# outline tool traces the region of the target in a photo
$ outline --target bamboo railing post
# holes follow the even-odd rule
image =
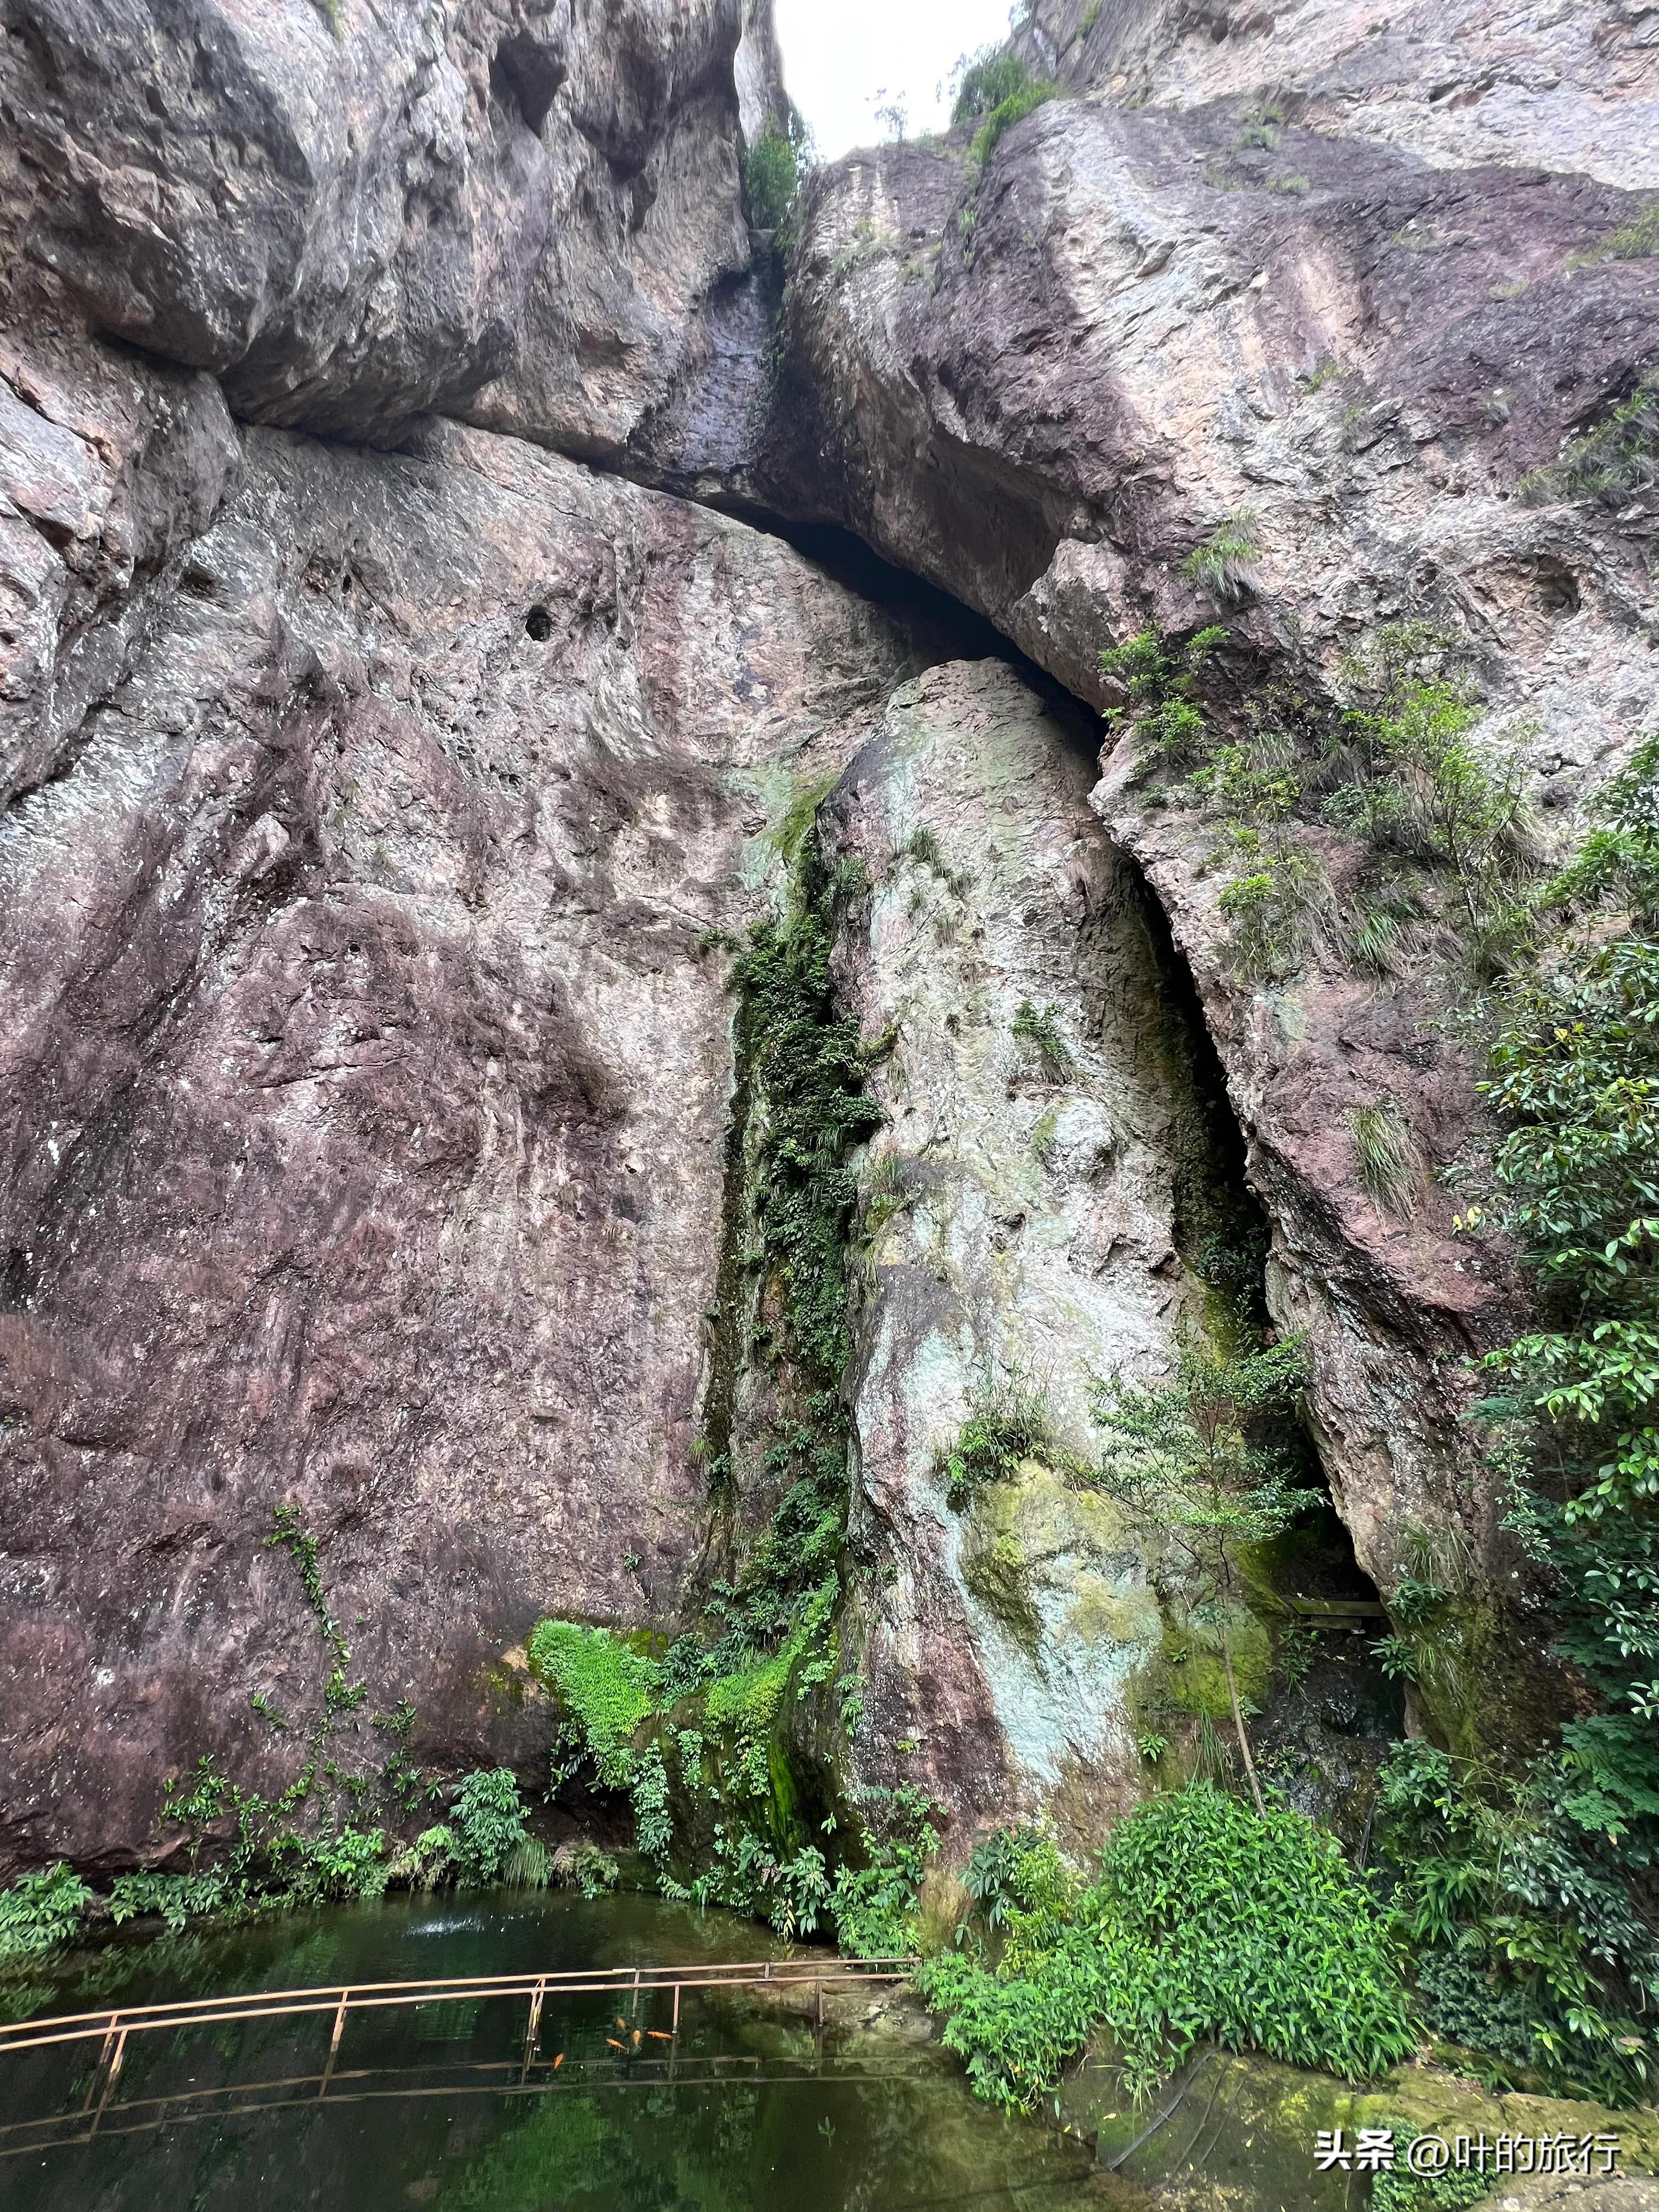
[[[109,2060],[119,2017],[118,2011],[112,2011],[97,2061],[89,2080],[86,2097],[82,2109],[83,2112],[90,2111]]]
[[[538,1982],[532,1996],[520,2080],[521,2084],[527,2081],[538,2043],[540,2021],[546,1987],[545,1979]]]
[[[112,2055],[110,2060],[97,2110],[93,2118],[89,2133],[96,2135],[123,2064],[127,2033],[126,2028],[121,2028],[117,2034]],[[117,2015],[112,2017],[112,2025],[113,2028]]]
[[[350,1992],[348,1988],[342,1990],[335,2016],[328,2057],[318,2092],[319,2102],[325,2099],[332,2075],[342,2038],[344,2020],[349,2005]]]

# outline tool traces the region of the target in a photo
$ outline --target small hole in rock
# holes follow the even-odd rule
[[[544,642],[551,636],[553,626],[550,613],[544,605],[538,604],[530,609],[525,618],[525,630],[528,636],[537,642]]]

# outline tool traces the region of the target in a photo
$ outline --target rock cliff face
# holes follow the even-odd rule
[[[1574,501],[1547,482],[1565,444],[1602,424],[1659,361],[1659,299],[1638,188],[1659,182],[1651,126],[1659,46],[1641,9],[1409,9],[1384,26],[1346,8],[1082,6],[1042,5],[1015,46],[1058,90],[976,161],[970,122],[942,143],[854,155],[812,179],[787,298],[780,398],[740,480],[785,512],[835,519],[983,611],[1079,697],[1108,708],[1124,696],[1097,657],[1147,627],[1177,638],[1218,622],[1227,630],[1211,702],[1222,721],[1277,687],[1310,724],[1341,716],[1344,659],[1387,625],[1414,624],[1455,653],[1484,710],[1474,742],[1493,759],[1517,754],[1547,848],[1659,713],[1652,457],[1620,488]],[[1279,1320],[1310,1334],[1314,1410],[1328,1471],[1364,1565],[1388,1587],[1402,1527],[1457,1528],[1497,1570],[1488,1488],[1459,1436],[1462,1361],[1514,1318],[1504,1254],[1452,1240],[1450,1198],[1428,1188],[1410,1221],[1390,1215],[1364,1188],[1348,1117],[1381,1097],[1402,1111],[1425,1169],[1456,1159],[1470,1140],[1474,1072],[1432,960],[1377,978],[1324,945],[1285,976],[1242,981],[1228,962],[1226,891],[1241,872],[1212,809],[1146,772],[1141,745],[1127,737],[1110,754],[1093,802],[1115,842],[1140,861],[1197,979],[1275,1232],[1271,1291]],[[1229,529],[1245,533],[1237,574],[1192,559]],[[1353,848],[1315,835],[1321,863],[1350,881]]]
[[[1367,980],[1325,938],[1288,974],[1247,981],[1229,957],[1229,861],[1213,814],[1121,740],[1097,775],[1101,648],[1225,622],[1206,702],[1231,729],[1274,680],[1329,719],[1349,650],[1407,618],[1451,641],[1485,704],[1476,743],[1517,744],[1543,821],[1565,823],[1659,708],[1652,471],[1617,502],[1514,496],[1659,362],[1654,259],[1619,247],[1652,177],[1656,22],[1643,3],[1407,9],[1375,31],[1353,11],[1041,1],[1021,48],[1062,90],[973,164],[968,139],[854,156],[813,178],[778,331],[742,217],[738,156],[783,107],[765,0],[0,0],[0,1644],[8,1684],[0,1857],[122,1865],[146,1850],[164,1779],[206,1752],[266,1787],[288,1771],[247,1702],[314,1703],[317,1638],[269,1535],[274,1503],[301,1505],[376,1706],[410,1698],[433,1766],[541,1758],[548,1723],[493,1667],[541,1612],[672,1632],[708,1571],[709,1503],[692,1450],[713,1376],[735,1072],[721,949],[774,907],[800,836],[868,878],[836,952],[842,1003],[893,1048],[870,1075],[884,1125],[861,1157],[850,1399],[867,1723],[847,1749],[861,1779],[927,1778],[959,1823],[1045,1802],[1085,1838],[1134,1790],[1133,1683],[1159,1644],[1154,1559],[1039,1464],[955,1514],[935,1467],[985,1376],[1034,1377],[1064,1443],[1087,1450],[1091,1375],[1157,1376],[1203,1296],[1194,1223],[1213,1197],[1266,1208],[1274,1314],[1310,1334],[1317,1440],[1361,1561],[1387,1589],[1402,1526],[1455,1526],[1495,1571],[1491,1492],[1455,1439],[1461,1361],[1511,1312],[1506,1255],[1452,1240],[1447,1199],[1425,1182],[1409,1219],[1363,1188],[1346,1117],[1382,1095],[1405,1114],[1425,1170],[1468,1143],[1474,1090],[1432,948]],[[710,504],[853,533],[962,607],[848,584]],[[1188,559],[1243,514],[1250,549],[1234,574]],[[1025,1007],[1065,1043],[1044,1065],[1020,1041]]]

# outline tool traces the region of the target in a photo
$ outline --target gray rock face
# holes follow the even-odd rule
[[[629,1621],[672,1615],[704,1532],[703,1482],[689,1459],[719,1235],[730,1066],[727,1000],[702,933],[742,929],[762,908],[792,772],[832,779],[912,660],[896,632],[774,540],[508,441],[438,425],[413,457],[352,456],[275,431],[247,434],[240,491],[202,538],[126,678],[80,730],[71,764],[0,822],[3,1298],[0,1298],[0,1665],[5,1675],[6,1856],[118,1862],[143,1844],[165,1780],[206,1752],[257,1778],[264,1757],[248,1695],[308,1715],[317,1694],[317,1636],[286,1559],[263,1548],[276,1502],[301,1504],[376,1710],[410,1696],[434,1762],[529,1755],[536,1729],[479,1673],[545,1611]]]
[[[1384,623],[1420,618],[1454,637],[1491,708],[1476,740],[1520,744],[1544,818],[1564,822],[1659,712],[1654,501],[1522,504],[1516,485],[1651,373],[1659,343],[1654,259],[1610,251],[1652,179],[1656,19],[1646,0],[1412,5],[1382,25],[1340,0],[1288,12],[1119,0],[1041,0],[1024,47],[1068,93],[1012,128],[975,178],[965,139],[852,157],[812,182],[781,340],[743,222],[738,159],[784,100],[765,0],[0,0],[0,1660],[8,1684],[0,1859],[120,1864],[144,1848],[163,1779],[206,1751],[269,1784],[280,1765],[246,1706],[315,1697],[316,1634],[269,1534],[276,1502],[302,1504],[375,1705],[414,1698],[434,1765],[532,1756],[545,1723],[488,1671],[542,1611],[637,1624],[674,1617],[709,1533],[688,1449],[708,1380],[732,1073],[728,1000],[708,946],[765,912],[805,806],[874,885],[840,979],[868,1035],[898,1025],[870,1169],[897,1200],[863,1247],[854,1394],[860,1540],[894,1569],[867,1598],[871,1776],[898,1745],[963,1817],[1044,1804],[1082,1841],[1136,1788],[1129,1684],[1159,1636],[1154,1571],[1099,1505],[1034,1462],[965,1515],[945,1507],[935,1463],[984,1375],[1028,1368],[1082,1452],[1091,1370],[1158,1371],[1189,1304],[1175,1019],[1191,995],[1143,902],[1150,885],[1194,984],[1273,1227],[1273,1310],[1310,1340],[1320,1440],[1362,1560],[1386,1582],[1401,1523],[1456,1522],[1491,1558],[1491,1486],[1451,1443],[1461,1361],[1511,1317],[1505,1255],[1455,1240],[1443,1191],[1388,1218],[1364,1194],[1346,1117],[1388,1095],[1432,1168],[1471,1136],[1472,1066],[1412,975],[1366,984],[1319,951],[1284,985],[1246,985],[1225,959],[1224,855],[1201,807],[1157,799],[1127,744],[1104,767],[1027,684],[854,596],[775,539],[589,468],[836,525],[987,617],[1089,707],[1112,703],[1102,647],[1226,617],[1234,698],[1274,671],[1329,708],[1344,653]],[[1182,573],[1217,526],[1248,512],[1255,550],[1236,589]],[[1028,1001],[1067,1039],[1064,1079],[1022,1059],[1012,1025]]]
[[[853,762],[823,811],[829,851],[861,860],[873,885],[865,924],[844,953],[843,987],[866,1033],[897,1038],[873,1079],[887,1121],[866,1163],[870,1188],[891,1194],[865,1234],[854,1392],[863,1539],[894,1571],[876,1582],[861,1753],[874,1780],[920,1779],[972,1826],[975,1819],[1044,1808],[1086,1849],[1140,1789],[1129,1692],[1163,1632],[1146,1559],[1113,1507],[1035,1460],[961,1512],[950,1510],[938,1462],[987,1388],[1036,1392],[1048,1407],[1056,1457],[1097,1455],[1090,1385],[1114,1371],[1145,1384],[1170,1369],[1179,1317],[1200,1320],[1204,1292],[1176,1249],[1196,1226],[1179,1165],[1197,1109],[1182,1068],[1181,1011],[1169,1002],[1136,884],[1090,811],[1091,749],[1079,729],[1048,708],[1011,670],[988,663],[940,666],[894,695],[882,732]],[[1022,1008],[1048,1018],[1060,1043],[1048,1068],[1017,1030]],[[894,1766],[892,1747],[909,1741],[915,1755]]]
[[[1476,746],[1522,750],[1542,820],[1559,828],[1659,716],[1652,489],[1620,501],[1517,501],[1516,484],[1631,393],[1659,349],[1655,262],[1609,250],[1645,203],[1585,176],[1470,165],[1492,151],[1419,145],[1417,94],[1431,60],[1415,15],[1373,41],[1364,127],[1311,90],[1358,20],[1337,7],[1297,10],[1281,33],[1237,10],[1192,11],[1107,7],[1080,58],[1065,43],[1081,9],[1040,11],[1048,64],[1093,92],[1054,100],[1011,128],[976,174],[965,141],[851,155],[813,180],[792,283],[779,402],[743,479],[787,511],[839,520],[982,611],[1076,695],[1103,707],[1119,697],[1097,655],[1147,626],[1176,637],[1224,620],[1230,639],[1217,691],[1237,701],[1272,680],[1337,716],[1343,657],[1387,623],[1426,623],[1462,653],[1488,708]],[[1361,1182],[1348,1116],[1382,1096],[1399,1103],[1430,1170],[1469,1140],[1474,1071],[1422,980],[1358,981],[1340,957],[1316,953],[1291,987],[1250,986],[1229,970],[1221,895],[1237,872],[1204,811],[1148,786],[1127,744],[1109,762],[1094,803],[1113,837],[1139,860],[1195,975],[1276,1231],[1273,1295],[1281,1320],[1310,1333],[1321,1440],[1363,1563],[1388,1586],[1400,1529],[1452,1522],[1492,1558],[1491,1492],[1456,1437],[1462,1361],[1514,1320],[1505,1255],[1453,1240],[1449,1200],[1432,1186],[1411,1222],[1383,1217]],[[1605,118],[1603,176],[1634,182],[1651,64],[1638,20],[1608,9],[1575,20],[1618,64],[1568,42]],[[1439,27],[1468,64],[1491,68],[1543,30],[1541,12],[1467,9]],[[1224,523],[1242,516],[1254,546],[1243,580],[1208,589],[1186,564]],[[1565,156],[1546,101],[1533,160]],[[1291,88],[1268,118],[1257,94],[1268,80]]]
[[[1289,11],[1263,8],[1246,0],[1040,0],[1015,45],[1031,68],[1139,105],[1184,109],[1221,99],[1249,100],[1322,131],[1400,145],[1438,168],[1509,164],[1583,173],[1632,190],[1659,182],[1659,33],[1649,0],[1422,0],[1386,12],[1346,0],[1316,0]]]
[[[455,406],[479,392],[478,417],[572,451],[610,452],[667,392],[702,300],[718,278],[748,264],[738,185],[735,57],[744,27],[739,0],[629,0],[593,25],[571,0],[290,1],[252,13],[214,0],[9,0],[0,14],[0,106],[9,143],[0,157],[0,220],[103,328],[172,361],[219,373],[238,414],[383,443],[418,409]],[[763,50],[750,66],[752,97],[763,102],[773,72]]]

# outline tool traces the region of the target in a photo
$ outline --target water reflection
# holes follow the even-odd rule
[[[135,2039],[118,2094],[94,2137],[83,2107],[95,2080],[96,2047],[20,2056],[7,2069],[4,2122],[52,2117],[60,2136],[0,2157],[0,2202],[38,2212],[222,2212],[256,2204],[272,2212],[356,2212],[418,2204],[462,2212],[892,2212],[960,2203],[977,2212],[1044,2212],[1121,2201],[1094,2178],[1092,2150],[1031,2124],[1006,2123],[975,2101],[938,2046],[854,2018],[826,2027],[721,1993],[703,1993],[672,2051],[635,2046],[611,1993],[550,2002],[535,2063],[525,2065],[525,2002],[488,1999],[353,2018],[331,2074],[327,2018],[213,2026]],[[206,1936],[113,1944],[29,1993],[37,2013],[314,1984],[784,1956],[749,1923],[626,1897],[594,1901],[552,1894],[434,1911],[406,1900]]]

